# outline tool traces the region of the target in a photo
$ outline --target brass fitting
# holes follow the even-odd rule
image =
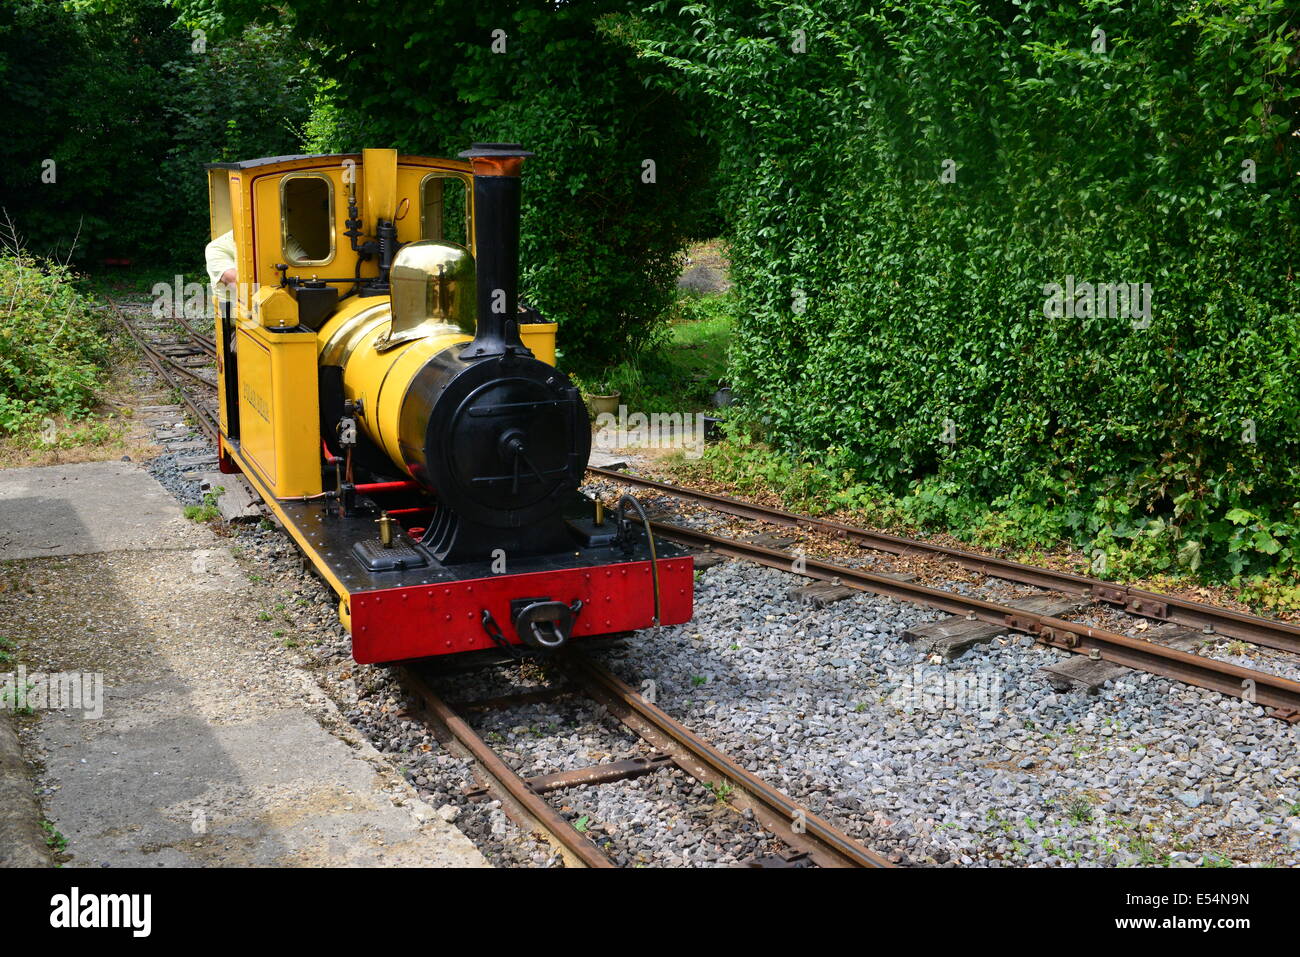
[[[381,513],[381,517],[377,521],[379,528],[379,534],[381,545],[386,548],[393,548],[394,536],[394,530],[397,523],[386,511]]]

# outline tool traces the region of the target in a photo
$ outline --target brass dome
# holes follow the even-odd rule
[[[446,333],[451,326],[468,335],[474,335],[476,300],[474,260],[469,251],[456,243],[426,240],[409,243],[401,247],[394,258],[390,274],[392,310],[392,322],[388,337],[379,344],[382,348],[434,333]]]

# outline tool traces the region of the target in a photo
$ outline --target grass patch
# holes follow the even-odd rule
[[[27,695],[37,687],[34,683],[29,682],[20,688],[15,683],[4,687],[0,692],[0,707],[11,711],[15,714],[21,716],[31,716],[36,712],[28,702]]]
[[[1144,867],[1167,867],[1171,865],[1172,859],[1170,854],[1159,850],[1151,839],[1139,835],[1131,838],[1127,843],[1127,851],[1136,857],[1136,865]]]
[[[52,850],[57,853],[63,852],[66,848],[67,844],[67,839],[55,827],[51,821],[43,820],[40,825],[45,834],[45,841],[47,846]]]
[[[220,514],[217,504],[217,497],[226,490],[222,487],[217,487],[211,491],[204,493],[201,505],[184,506],[184,514],[186,518],[196,522],[203,523],[210,522],[218,518]],[[271,617],[263,612],[267,621]]]
[[[711,408],[711,397],[725,379],[728,349],[734,325],[735,298],[729,293],[711,294],[680,291],[666,326],[635,355],[615,365],[601,366],[576,362],[566,365],[566,371],[585,394],[606,394],[618,390],[621,402],[634,412],[694,412]]]

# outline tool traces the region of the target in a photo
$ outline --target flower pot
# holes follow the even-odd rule
[[[597,416],[604,413],[617,414],[620,402],[620,392],[616,391],[609,394],[601,395],[592,395],[588,397],[591,410]]]

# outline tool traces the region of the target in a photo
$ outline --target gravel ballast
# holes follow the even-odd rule
[[[660,632],[607,657],[625,681],[655,680],[659,705],[784,790],[881,851],[899,848],[913,863],[997,865],[1212,863],[1224,860],[1292,866],[1300,862],[1300,778],[1296,766],[1296,730],[1244,702],[1145,674],[1129,675],[1094,695],[1052,692],[1036,671],[1067,656],[1021,636],[995,640],[950,663],[935,662],[900,640],[908,626],[943,617],[938,613],[861,593],[818,611],[785,598],[795,575],[729,561],[698,575],[695,622]]]

